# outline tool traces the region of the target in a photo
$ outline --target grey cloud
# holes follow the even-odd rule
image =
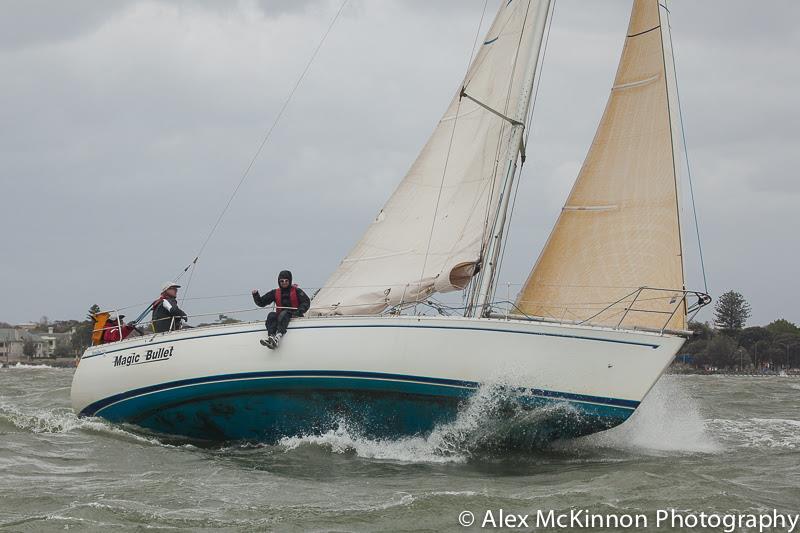
[[[15,49],[30,46],[54,43],[75,38],[101,25],[108,20],[117,12],[124,7],[124,3],[108,2],[101,0],[75,0],[68,2],[58,2],[43,0],[8,0],[2,3],[2,17],[0,17],[0,52],[4,49]]]
[[[340,2],[311,0],[304,2],[189,3],[178,1],[74,4],[82,16],[61,13],[58,2],[47,3],[52,17],[38,22],[28,2],[10,4],[5,13],[17,13],[15,34],[0,42],[0,68],[6,75],[0,88],[0,216],[4,234],[0,278],[0,320],[23,321],[48,313],[52,318],[81,316],[89,304],[126,305],[149,301],[161,281],[177,274],[193,257]],[[289,266],[305,286],[319,286],[351,247],[413,161],[462,77],[484,2],[351,1],[199,263],[189,296],[239,294],[272,282],[276,271]],[[791,297],[797,252],[787,245],[795,240],[797,182],[795,178],[798,113],[794,101],[800,82],[790,64],[800,39],[789,27],[797,8],[788,1],[754,13],[749,2],[673,2],[671,9],[681,89],[712,290],[739,289],[752,300],[757,323],[779,316],[800,320]],[[533,131],[502,279],[522,283],[541,248],[590,143],[613,78],[631,4],[626,1],[594,3],[558,1]],[[193,312],[247,307],[246,297],[191,302]],[[688,274],[694,287],[700,282],[691,232],[687,227]],[[487,20],[498,6],[489,1]],[[769,275],[754,275],[769,264]]]

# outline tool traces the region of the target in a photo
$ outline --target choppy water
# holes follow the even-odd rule
[[[579,508],[598,513],[652,512],[662,508],[723,513],[800,512],[800,380],[772,377],[669,376],[662,379],[634,417],[619,428],[597,435],[529,452],[498,451],[493,447],[504,427],[482,427],[483,398],[467,409],[455,424],[422,438],[385,442],[360,439],[343,428],[320,437],[294,437],[274,446],[207,449],[157,439],[91,419],[77,419],[68,405],[72,370],[22,367],[0,370],[0,529],[15,531],[85,530],[262,531],[467,531],[456,522],[460,511],[469,510],[481,517],[488,508],[520,513]]]

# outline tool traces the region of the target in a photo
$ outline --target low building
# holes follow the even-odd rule
[[[0,360],[6,362],[27,360],[31,358],[48,358],[53,356],[60,342],[69,343],[73,332],[57,333],[50,326],[47,333],[35,332],[28,328],[14,328],[0,328]],[[26,343],[31,347],[31,355],[26,354]]]
[[[0,358],[9,361],[15,361],[29,358],[25,353],[25,343],[30,342],[33,347],[33,353],[31,357],[43,357],[46,352],[46,342],[40,339],[36,339],[34,334],[25,329],[17,328],[4,328],[0,330]]]

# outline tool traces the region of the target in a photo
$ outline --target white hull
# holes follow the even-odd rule
[[[303,426],[310,432],[323,429],[324,413],[305,424],[303,409],[340,409],[366,412],[380,404],[380,411],[363,416],[398,418],[397,422],[387,422],[376,433],[424,432],[453,413],[432,413],[450,400],[463,401],[482,384],[495,383],[528,390],[528,396],[550,402],[565,402],[595,416],[609,415],[609,421],[570,431],[578,435],[618,424],[634,411],[684,342],[682,337],[581,326],[571,326],[512,320],[401,316],[397,317],[348,317],[296,319],[277,351],[262,347],[258,341],[267,336],[260,322],[187,330],[132,339],[87,349],[77,369],[72,386],[72,404],[77,412],[140,425],[158,431],[208,439],[274,439]],[[247,420],[277,427],[242,427],[242,414],[236,410],[248,410]],[[394,403],[405,413],[391,413]]]

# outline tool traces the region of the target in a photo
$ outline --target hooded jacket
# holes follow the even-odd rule
[[[256,305],[260,307],[264,307],[273,303],[277,303],[279,307],[292,307],[290,297],[291,289],[281,290],[281,302],[276,302],[275,298],[277,289],[274,289],[262,295],[257,292],[253,294],[253,298]],[[299,304],[297,310],[291,310],[292,317],[299,317],[304,315],[310,307],[310,299],[304,291],[298,287],[295,287]],[[285,270],[280,272],[278,279],[289,279],[291,288],[292,283],[292,275],[290,271]]]

